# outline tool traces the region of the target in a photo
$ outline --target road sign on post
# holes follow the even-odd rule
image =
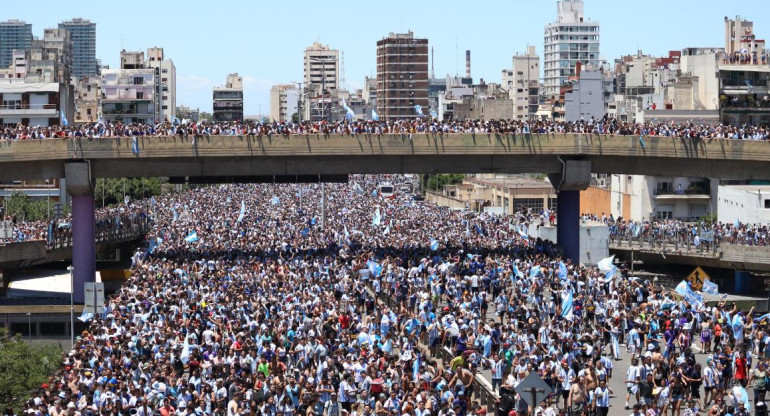
[[[534,410],[543,400],[545,400],[552,390],[535,371],[532,371],[515,388],[524,401]]]
[[[702,290],[703,284],[705,280],[710,280],[709,275],[700,267],[698,267],[688,275],[686,280],[690,283],[691,287],[694,291],[698,291]]]
[[[99,314],[104,312],[104,283],[100,282],[86,282],[84,285],[85,301],[84,308],[84,312],[87,313]]]

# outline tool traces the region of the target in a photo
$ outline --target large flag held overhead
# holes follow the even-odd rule
[[[704,293],[714,295],[718,295],[718,286],[717,284],[712,282],[708,279],[705,279],[701,290]]]
[[[685,301],[693,305],[697,306],[701,306],[703,303],[703,299],[701,295],[693,291],[690,286],[688,282],[683,280],[675,287],[674,291],[683,297]]]
[[[605,272],[605,273],[615,267],[613,264],[615,256],[616,255],[612,255],[612,256],[603,259],[598,262],[597,265],[600,271]]]
[[[567,280],[568,278],[568,273],[566,265],[562,262],[560,261],[558,265],[558,277],[562,280]]]
[[[381,216],[380,209],[381,208],[377,207],[373,218],[372,226],[379,226],[381,223]]]
[[[189,243],[197,242],[199,239],[196,231],[192,231],[186,238],[185,236],[185,241]]]
[[[435,251],[438,249],[439,245],[438,241],[434,239],[431,239],[430,243],[430,247],[431,251]]]
[[[415,112],[418,116],[422,116],[424,115],[422,109],[421,105],[415,105],[414,108],[415,108]]]
[[[346,111],[346,119],[350,120],[354,118],[355,118],[355,114],[353,110],[348,106],[344,98],[343,98],[342,102],[342,106]]]
[[[377,121],[379,120],[379,117],[374,108],[373,108],[371,112],[372,114],[372,120]]]
[[[271,199],[271,204],[274,205],[278,205],[280,202],[280,198],[277,196],[273,196]]]

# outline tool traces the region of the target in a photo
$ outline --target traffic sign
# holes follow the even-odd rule
[[[533,409],[534,409],[544,400],[548,397],[552,390],[543,380],[537,372],[531,371],[515,388],[515,389],[527,404]]]
[[[104,283],[100,282],[86,282],[84,287],[85,297],[84,312],[98,314],[104,312]]]
[[[691,287],[694,291],[698,291],[702,290],[703,284],[705,280],[710,280],[709,275],[700,267],[698,267],[688,275],[686,280],[690,283]]]

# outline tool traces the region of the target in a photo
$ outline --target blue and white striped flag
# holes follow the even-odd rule
[[[138,155],[139,155],[140,151],[140,150],[137,137],[133,137],[132,140],[131,150],[133,154]]]
[[[558,265],[558,277],[562,280],[568,280],[568,273],[567,268],[563,261],[560,261]]]
[[[609,257],[601,260],[597,263],[597,266],[601,272],[605,272],[605,273],[615,267],[613,264],[615,255],[613,255]]]
[[[186,238],[185,236],[185,241],[189,243],[197,242],[199,239],[196,231],[192,231]]]
[[[568,290],[565,295],[563,295],[561,315],[564,318],[568,320],[572,320],[574,311],[572,290]]]
[[[355,114],[353,110],[348,106],[345,99],[343,98],[342,102],[342,106],[346,111],[346,119],[350,120],[354,118],[355,118]]]
[[[372,116],[372,120],[377,121],[379,121],[379,117],[374,108],[373,108],[371,112]]]
[[[242,222],[243,218],[244,219],[246,207],[245,206],[245,202],[246,201],[242,200],[241,207],[238,219],[237,220],[238,223]]]
[[[712,282],[708,279],[704,280],[703,285],[701,291],[704,293],[714,295],[718,295],[718,286],[717,284]]]
[[[414,106],[415,110],[415,112],[418,116],[422,116],[425,114],[423,114],[421,105],[416,105]]]
[[[278,205],[280,202],[280,198],[277,196],[273,196],[271,199],[271,204],[274,205]]]
[[[430,242],[430,247],[431,251],[435,251],[438,249],[439,245],[438,241],[434,239],[431,239]]]
[[[377,207],[373,218],[372,226],[380,226],[381,222],[381,218],[380,209],[381,208]]]
[[[68,126],[68,121],[66,117],[66,115],[64,111],[60,111],[61,125],[64,126]]]
[[[605,272],[604,282],[607,283],[611,282],[616,274],[617,270],[617,266],[613,266],[612,269],[609,270]]]

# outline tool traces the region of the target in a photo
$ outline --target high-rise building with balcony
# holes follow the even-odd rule
[[[213,90],[213,117],[215,122],[226,121],[235,121],[244,119],[243,106],[243,81],[241,76],[236,73],[228,75],[225,86],[221,87],[215,87]]]
[[[155,47],[147,49],[147,67],[156,69],[156,75],[159,80],[159,99],[161,118],[162,121],[172,121],[176,115],[176,70],[173,61],[164,57],[164,48]]]
[[[600,67],[600,27],[598,22],[584,18],[584,0],[562,0],[557,2],[557,21],[545,25],[544,46],[544,92],[548,97],[559,96],[560,88],[569,77],[576,75],[575,69],[578,62],[582,63],[584,68],[588,66],[595,68]]]
[[[308,119],[312,121],[327,120],[331,118],[331,103],[336,96],[339,88],[340,71],[339,58],[339,50],[333,49],[326,45],[316,42],[304,50],[303,65],[303,76],[304,92],[307,96],[303,119]]]
[[[26,51],[30,52],[33,37],[32,34],[32,25],[20,20],[12,19],[0,23],[0,68],[8,68],[12,61],[12,55],[14,50]]]
[[[428,80],[428,39],[415,38],[414,34],[410,31],[404,34],[389,33],[389,36],[377,41],[377,112],[380,117],[391,119],[413,118],[421,116],[428,116],[429,105],[428,94],[429,89]],[[416,106],[422,106],[423,115],[417,114]]]
[[[65,29],[69,31],[73,49],[72,60],[72,75],[79,78],[86,76],[96,76],[98,73],[98,65],[96,57],[96,24],[87,19],[79,18],[75,18],[58,24],[59,29]]]

